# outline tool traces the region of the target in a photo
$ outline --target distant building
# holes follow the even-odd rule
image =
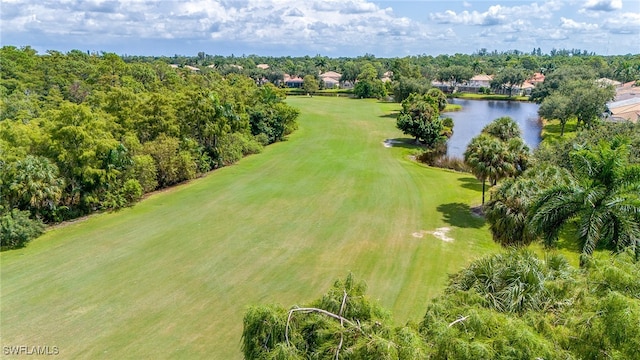
[[[476,88],[484,87],[485,88],[490,88],[490,84],[493,79],[493,75],[479,74],[481,75],[476,75],[471,78],[467,83],[467,87]]]
[[[393,72],[389,71],[385,72],[380,80],[385,83],[388,82],[392,81]]]
[[[607,104],[607,118],[612,121],[630,121],[636,124],[640,118],[640,97],[635,97],[625,100],[621,101],[611,102]]]
[[[615,101],[621,101],[633,98],[640,97],[640,87],[636,85],[636,81],[632,81],[620,85],[616,89]]]
[[[320,78],[324,83],[324,87],[328,89],[341,86],[340,85],[340,80],[342,76],[341,74],[333,71],[330,71],[320,74]]]
[[[200,70],[199,68],[187,65],[185,65],[184,68],[190,70],[194,72],[199,72]]]
[[[522,95],[531,95],[532,90],[535,88],[535,84],[534,84],[528,80],[527,80],[520,86],[520,90]]]
[[[622,83],[618,81],[606,78],[601,78],[595,81],[598,82],[598,83],[606,86],[610,85],[611,86],[618,87],[622,85]]]
[[[536,84],[544,82],[545,78],[545,75],[541,73],[534,73],[534,75],[529,79],[527,81],[535,86]]]
[[[286,86],[290,88],[302,88],[303,83],[303,79],[299,77],[296,76],[292,77],[288,74],[284,74],[284,78],[283,81],[285,85]]]
[[[262,69],[264,70],[269,69],[269,65],[267,64],[260,64],[256,65],[257,68]]]

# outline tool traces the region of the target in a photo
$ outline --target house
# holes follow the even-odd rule
[[[478,88],[482,87],[486,88],[490,88],[490,84],[493,79],[493,75],[479,74],[481,75],[476,75],[471,78],[468,82],[466,86],[469,87],[474,88]]]
[[[342,76],[341,74],[333,71],[329,71],[324,73],[320,74],[320,78],[324,83],[324,87],[328,89],[336,87],[339,87],[340,83],[340,80]]]
[[[269,65],[267,64],[259,64],[255,66],[260,69],[265,70],[269,69]]]
[[[522,95],[531,95],[532,90],[535,88],[535,83],[534,85],[531,81],[527,80],[520,86],[520,90]]]
[[[614,121],[630,121],[634,123],[638,122],[640,118],[640,97],[636,97],[625,100],[607,103],[607,109],[606,113],[609,120]]]
[[[640,97],[640,86],[636,86],[636,81],[632,81],[620,85],[616,89],[615,101],[620,101],[629,99],[637,97]]]
[[[534,73],[532,77],[529,79],[527,81],[535,86],[536,84],[544,82],[545,78],[545,75],[541,73]]]
[[[285,85],[286,86],[290,88],[302,88],[303,83],[303,79],[299,77],[295,76],[293,76],[293,77],[288,74],[284,74],[284,78],[283,81]]]
[[[386,71],[383,75],[381,79],[380,80],[384,83],[392,81],[393,72],[391,71]]]
[[[618,87],[622,85],[622,83],[618,81],[606,78],[601,78],[597,80],[596,81],[596,82],[602,85],[607,86],[611,86]]]

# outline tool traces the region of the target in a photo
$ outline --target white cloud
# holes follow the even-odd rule
[[[150,0],[144,1],[129,0],[113,1],[88,0],[84,1],[63,0],[59,1],[48,0],[38,1],[33,0],[3,4],[2,25],[3,32],[17,32],[34,31],[57,36],[91,34],[100,34],[104,37],[134,36],[139,39],[192,39],[196,40],[219,39],[278,45],[287,44],[304,44],[310,46],[347,46],[357,44],[381,45],[381,39],[375,37],[390,36],[394,39],[403,38],[411,42],[425,40],[428,36],[425,26],[410,19],[394,16],[391,9],[381,9],[374,3],[363,0],[334,1],[258,0],[243,1],[194,0],[176,1]],[[397,46],[402,44],[388,44]]]
[[[310,0],[306,1],[292,0],[2,0],[0,22],[3,44],[24,45],[38,43],[40,50],[64,46],[121,52],[123,44],[134,43],[152,47],[163,39],[173,39],[159,44],[157,52],[182,53],[192,48],[219,53],[317,54],[328,51],[330,56],[373,53],[379,56],[428,52],[472,52],[483,47],[500,50],[517,49],[524,50],[534,47],[578,47],[598,51],[590,46],[594,39],[605,39],[603,43],[618,41],[621,53],[640,51],[627,34],[640,34],[640,13],[621,10],[607,16],[595,9],[617,9],[619,1],[554,0],[531,2],[496,0],[488,7],[486,2],[459,2],[444,11],[429,13],[430,1],[418,1],[410,5],[412,12],[404,17],[397,15],[392,8],[382,8],[374,0]],[[126,51],[141,51],[133,44]],[[399,13],[407,9],[398,5]],[[575,15],[577,8],[584,16]]]
[[[562,17],[560,19],[561,21],[561,25],[560,25],[562,29],[570,30],[585,31],[590,31],[599,29],[599,25],[598,24],[594,24],[582,22],[576,22],[575,20],[564,18],[566,17]]]
[[[588,10],[597,11],[611,11],[620,10],[622,7],[622,0],[589,0],[584,4],[583,8]]]
[[[549,19],[552,15],[552,10],[558,7],[556,2],[551,2],[542,6],[535,3],[528,5],[509,6],[495,5],[489,7],[486,12],[470,11],[455,12],[451,10],[447,10],[443,12],[430,14],[430,19],[439,23],[448,24],[476,25],[487,26],[499,25],[523,19]]]
[[[603,28],[607,29],[610,33],[619,34],[640,34],[640,13],[635,13],[630,12],[626,13],[623,13],[613,18],[606,19],[604,23]],[[636,49],[638,49],[638,37],[635,40]]]

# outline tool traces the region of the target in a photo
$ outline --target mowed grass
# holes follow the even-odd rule
[[[469,206],[480,202],[480,186],[473,176],[424,167],[410,160],[408,147],[384,148],[382,141],[388,138],[403,138],[389,113],[398,110],[397,105],[365,100],[322,97],[295,97],[286,101],[301,109],[300,128],[287,141],[267,147],[265,151],[179,187],[153,195],[133,207],[115,213],[101,214],[52,230],[23,249],[1,253],[1,345],[58,346],[62,358],[99,359],[150,358],[192,358],[239,359],[243,312],[251,305],[277,303],[288,306],[310,302],[323,294],[335,280],[351,272],[368,283],[370,296],[392,311],[397,322],[421,321],[428,299],[441,292],[449,273],[457,271],[477,257],[496,250],[484,221],[470,214]],[[445,242],[427,233],[415,238],[414,233],[441,227],[451,227],[452,242]]]

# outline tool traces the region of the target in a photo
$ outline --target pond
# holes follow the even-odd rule
[[[456,112],[449,112],[442,115],[450,117],[454,120],[454,132],[452,137],[448,141],[448,150],[447,155],[462,158],[465,150],[471,139],[479,134],[484,126],[497,118],[505,116],[509,116],[517,122],[523,133],[523,138],[527,145],[532,149],[536,148],[541,141],[540,134],[542,125],[537,114],[539,105],[532,103],[508,101],[469,100],[455,99],[450,99],[449,103],[461,105],[463,110]]]

